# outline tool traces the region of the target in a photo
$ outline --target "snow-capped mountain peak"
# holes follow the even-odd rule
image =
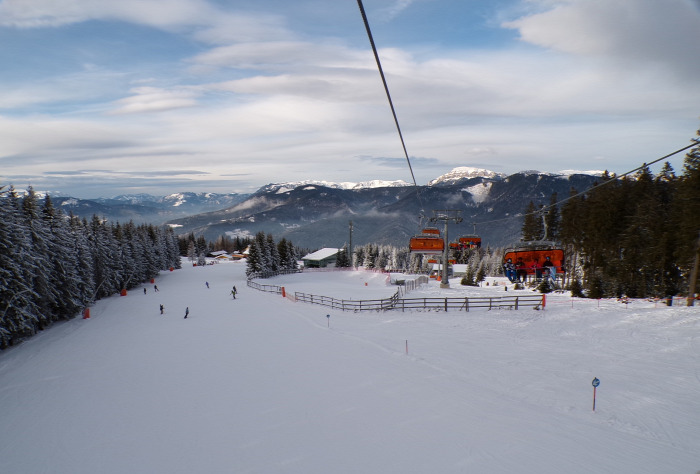
[[[260,188],[258,192],[272,192],[280,194],[290,191],[301,186],[320,186],[337,189],[355,190],[371,188],[392,187],[400,187],[411,186],[411,184],[401,180],[388,181],[382,180],[374,180],[359,182],[340,182],[340,183],[317,180],[304,180],[304,181],[277,183],[271,183]]]
[[[449,172],[432,180],[428,184],[429,187],[438,184],[448,184],[464,179],[478,178],[479,177],[492,178],[505,177],[506,175],[502,173],[498,173],[490,170],[472,167],[458,167],[453,169]]]

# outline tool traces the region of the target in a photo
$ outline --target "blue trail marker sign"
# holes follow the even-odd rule
[[[596,377],[594,377],[593,381],[592,379],[593,393],[593,411],[595,411],[596,399],[596,390],[597,388],[600,384],[600,380]]]

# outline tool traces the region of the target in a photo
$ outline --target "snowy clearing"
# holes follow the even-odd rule
[[[343,313],[246,288],[244,261],[162,272],[157,279],[158,293],[150,285],[99,302],[91,310],[91,319],[61,323],[0,355],[0,455],[2,472],[13,473],[509,473],[697,473],[700,469],[700,307],[669,307],[649,301],[630,302],[575,300],[563,295],[548,295],[547,309],[510,311]],[[363,272],[310,272],[263,281],[297,291],[348,299],[385,298],[397,289],[386,285],[386,275]],[[451,289],[441,290],[435,282],[407,296],[502,295],[505,285],[463,289],[455,278]],[[593,377],[599,377],[596,411],[592,411]],[[230,295],[233,284],[239,289],[236,301]]]

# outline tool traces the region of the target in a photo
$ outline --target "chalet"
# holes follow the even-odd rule
[[[335,267],[337,256],[341,249],[335,248],[323,248],[301,258],[305,268],[318,268]]]

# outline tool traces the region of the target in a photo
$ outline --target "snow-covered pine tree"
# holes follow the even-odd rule
[[[280,269],[282,267],[280,257],[277,246],[272,235],[267,233],[265,241],[266,248],[270,256],[270,260],[269,271],[273,273],[277,273]]]
[[[543,239],[544,235],[544,225],[542,221],[542,217],[533,201],[530,201],[525,211],[522,229],[521,229],[523,241],[535,241]]]
[[[93,272],[94,264],[93,254],[91,250],[88,235],[88,226],[87,221],[79,219],[71,214],[69,217],[69,238],[72,243],[72,254],[76,264],[76,269],[78,281],[78,297],[82,306],[86,307],[90,304],[95,301],[99,283],[95,281]]]
[[[336,260],[336,267],[341,268],[346,268],[350,267],[350,260],[348,255],[347,246],[345,246],[338,252]]]
[[[6,195],[1,198],[0,207],[0,291],[0,307],[3,311],[0,315],[0,349],[4,349],[18,341],[33,334],[38,310],[35,301],[38,296],[31,286],[31,272],[25,267],[30,263],[27,259],[31,253],[31,246],[28,236],[28,230],[21,212],[19,199],[14,189],[11,185]]]
[[[37,196],[30,185],[22,201],[23,218],[26,224],[30,241],[31,251],[27,257],[25,264],[31,275],[29,283],[35,292],[42,296],[35,301],[38,310],[35,316],[35,330],[42,330],[51,323],[53,314],[56,308],[59,296],[58,291],[51,280],[51,264],[49,258],[50,253],[49,249],[51,237],[48,230],[40,216],[40,208]]]
[[[49,265],[47,271],[56,299],[52,303],[52,320],[70,319],[76,316],[85,305],[80,287],[81,282],[78,272],[79,259],[73,251],[73,241],[68,222],[64,217],[60,209],[55,209],[49,195],[46,194],[41,212],[42,220],[49,234],[48,247],[48,257]]]

